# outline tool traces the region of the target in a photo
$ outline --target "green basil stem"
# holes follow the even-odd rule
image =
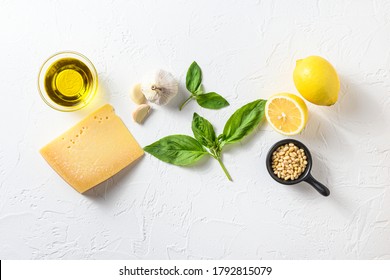
[[[222,163],[221,154],[221,149],[219,146],[216,148],[211,148],[209,151],[210,155],[218,161],[226,176],[230,181],[233,181],[231,176],[230,175],[223,162]]]
[[[230,181],[232,181],[232,179],[228,171],[222,161],[221,158],[216,158],[223,170],[225,174]]]
[[[193,99],[193,98],[192,94],[189,98],[187,98],[179,108],[180,112],[181,111],[183,107]]]

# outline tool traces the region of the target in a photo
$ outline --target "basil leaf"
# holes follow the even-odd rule
[[[202,79],[202,73],[200,68],[196,62],[194,61],[190,66],[187,72],[186,79],[186,86],[187,90],[194,94],[198,90],[201,85]]]
[[[214,92],[209,92],[211,93],[200,94],[202,95],[197,95],[196,98],[197,102],[201,107],[209,109],[220,109],[229,105],[228,101],[225,99],[220,95]]]
[[[189,136],[183,135],[172,135],[163,138],[152,144],[145,147],[144,146],[144,150],[162,161],[176,165],[183,166],[188,165],[194,163],[204,156],[207,152],[201,144],[195,139]]]
[[[262,120],[264,116],[264,111],[266,100],[260,99],[247,104],[240,108],[230,117],[225,125],[223,132],[223,136],[221,140],[222,147],[224,144],[237,142],[241,140],[247,135],[253,131],[259,124]]]
[[[206,119],[200,116],[196,113],[194,113],[193,117],[192,126],[192,130],[195,137],[198,141],[198,142],[204,146],[211,148],[216,146],[216,135],[213,127],[211,123]]]

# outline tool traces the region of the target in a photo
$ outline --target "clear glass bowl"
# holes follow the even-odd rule
[[[98,85],[98,76],[95,68],[91,61],[83,55],[79,53],[71,51],[63,51],[55,54],[48,58],[43,64],[40,69],[38,77],[38,89],[41,96],[45,103],[54,109],[65,112],[74,111],[78,110],[84,107],[92,100],[96,93]],[[66,59],[67,58],[72,58],[80,61],[87,66],[91,74],[92,78],[91,84],[88,91],[82,99],[81,101],[76,104],[70,106],[66,106],[56,103],[48,94],[46,90],[45,83],[45,79],[48,71],[54,63],[62,59]]]

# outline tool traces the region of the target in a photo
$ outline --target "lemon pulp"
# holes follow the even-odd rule
[[[273,128],[280,133],[287,135],[293,135],[298,133],[302,131],[306,124],[308,115],[308,110],[306,105],[303,100],[299,97],[295,95],[288,93],[280,93],[282,94],[277,94],[268,99],[265,110],[266,110],[266,117],[268,121]]]

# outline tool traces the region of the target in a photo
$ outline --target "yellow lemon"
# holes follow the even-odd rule
[[[296,95],[289,93],[279,93],[272,96],[267,100],[265,108],[265,112],[266,118],[270,125],[277,131],[285,135],[294,135],[300,133],[304,128],[306,124],[308,117],[308,109],[303,99]]]
[[[338,94],[340,89],[340,83],[338,75],[333,66],[324,58],[317,56],[310,56],[308,57],[297,61],[293,74],[294,83],[297,89],[306,100],[317,105],[329,106],[335,104],[338,98]]]

